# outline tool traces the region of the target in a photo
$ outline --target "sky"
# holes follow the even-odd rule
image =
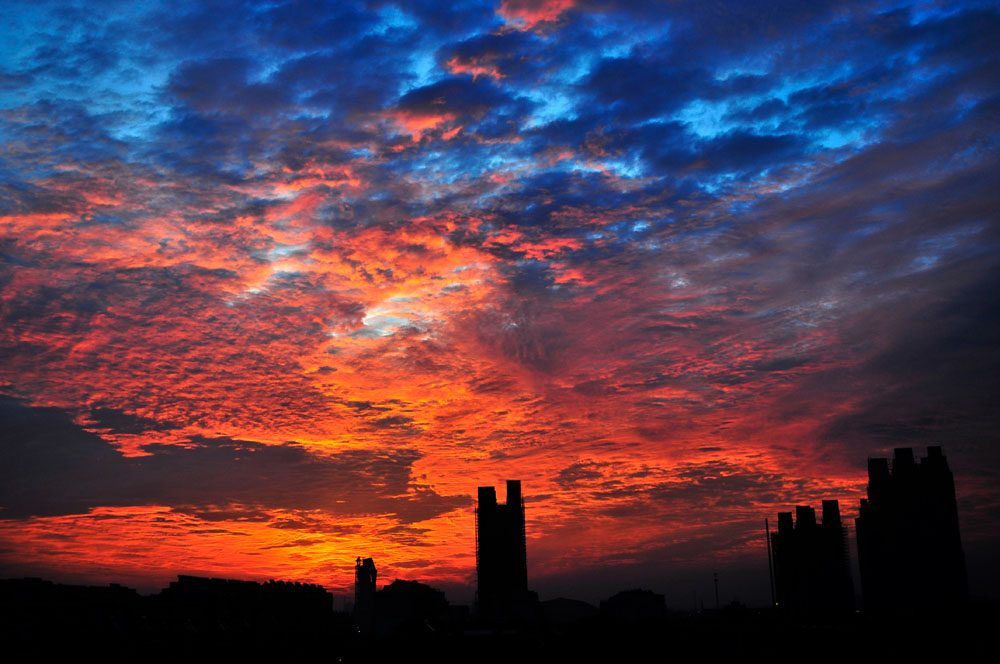
[[[520,478],[525,496],[529,584],[545,599],[563,594],[593,601],[629,587],[651,587],[676,607],[706,601],[718,571],[723,600],[764,601],[768,580],[763,520],[802,504],[837,498],[852,535],[869,457],[890,456],[892,448],[942,445],[954,472],[972,592],[1000,594],[992,563],[1000,553],[1000,442],[998,436],[1000,222],[1000,8],[993,2],[642,2],[583,0],[505,0],[498,2],[8,2],[0,42],[0,574],[159,589],[178,574],[309,581],[349,594],[355,557],[374,557],[381,580],[413,579],[445,589],[452,601],[470,601],[475,588],[475,488]]]

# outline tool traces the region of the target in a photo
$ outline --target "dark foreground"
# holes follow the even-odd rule
[[[539,617],[528,624],[497,629],[478,624],[464,615],[454,615],[451,620],[396,622],[392,635],[362,635],[347,614],[332,612],[318,619],[315,612],[297,615],[293,607],[216,606],[209,602],[180,606],[116,586],[81,592],[36,580],[0,581],[0,635],[5,661],[75,661],[85,657],[111,662],[292,661],[327,662],[557,662],[736,661],[764,658],[768,661],[993,661],[997,651],[995,632],[1000,612],[995,604],[983,602],[936,617],[873,620],[857,614],[844,620],[793,621],[774,612],[737,606],[694,614],[669,613],[659,618],[616,619],[598,615],[572,619]]]

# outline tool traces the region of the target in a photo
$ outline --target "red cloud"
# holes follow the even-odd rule
[[[531,29],[540,23],[555,21],[566,11],[575,6],[575,0],[503,0],[497,13],[501,15],[509,24],[523,30]]]

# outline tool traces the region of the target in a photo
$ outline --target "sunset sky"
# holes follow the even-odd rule
[[[905,446],[942,445],[955,475],[972,592],[997,592],[989,563],[1000,554],[1000,48],[1000,12],[995,2],[653,2],[550,0],[487,2],[25,2],[5,1],[0,47],[0,577],[35,576],[75,583],[118,582],[152,592],[179,574],[308,581],[348,594],[356,556],[374,556],[381,581],[416,579],[446,590],[451,601],[470,602],[475,586],[475,487],[522,479],[526,504],[529,583],[544,599],[561,594],[593,600],[628,587],[651,587],[677,607],[708,599],[718,570],[724,600],[763,601],[768,584],[763,518],[835,497],[851,527],[866,486],[866,459]]]

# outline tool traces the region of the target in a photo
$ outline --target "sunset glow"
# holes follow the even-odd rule
[[[14,3],[0,48],[0,558],[0,574],[159,588],[179,573],[236,578],[302,580],[349,593],[356,556],[374,556],[382,579],[419,579],[468,602],[475,584],[475,487],[520,478],[525,492],[530,585],[539,589],[648,583],[688,574],[707,594],[712,570],[763,570],[756,594],[767,584],[762,522],[777,512],[835,497],[850,522],[865,490],[865,460],[903,446],[942,445],[954,472],[973,585],[979,561],[995,554],[1000,497],[997,417],[1000,167],[997,163],[1000,17],[994,4],[759,3],[469,2],[446,14],[439,3]]]

